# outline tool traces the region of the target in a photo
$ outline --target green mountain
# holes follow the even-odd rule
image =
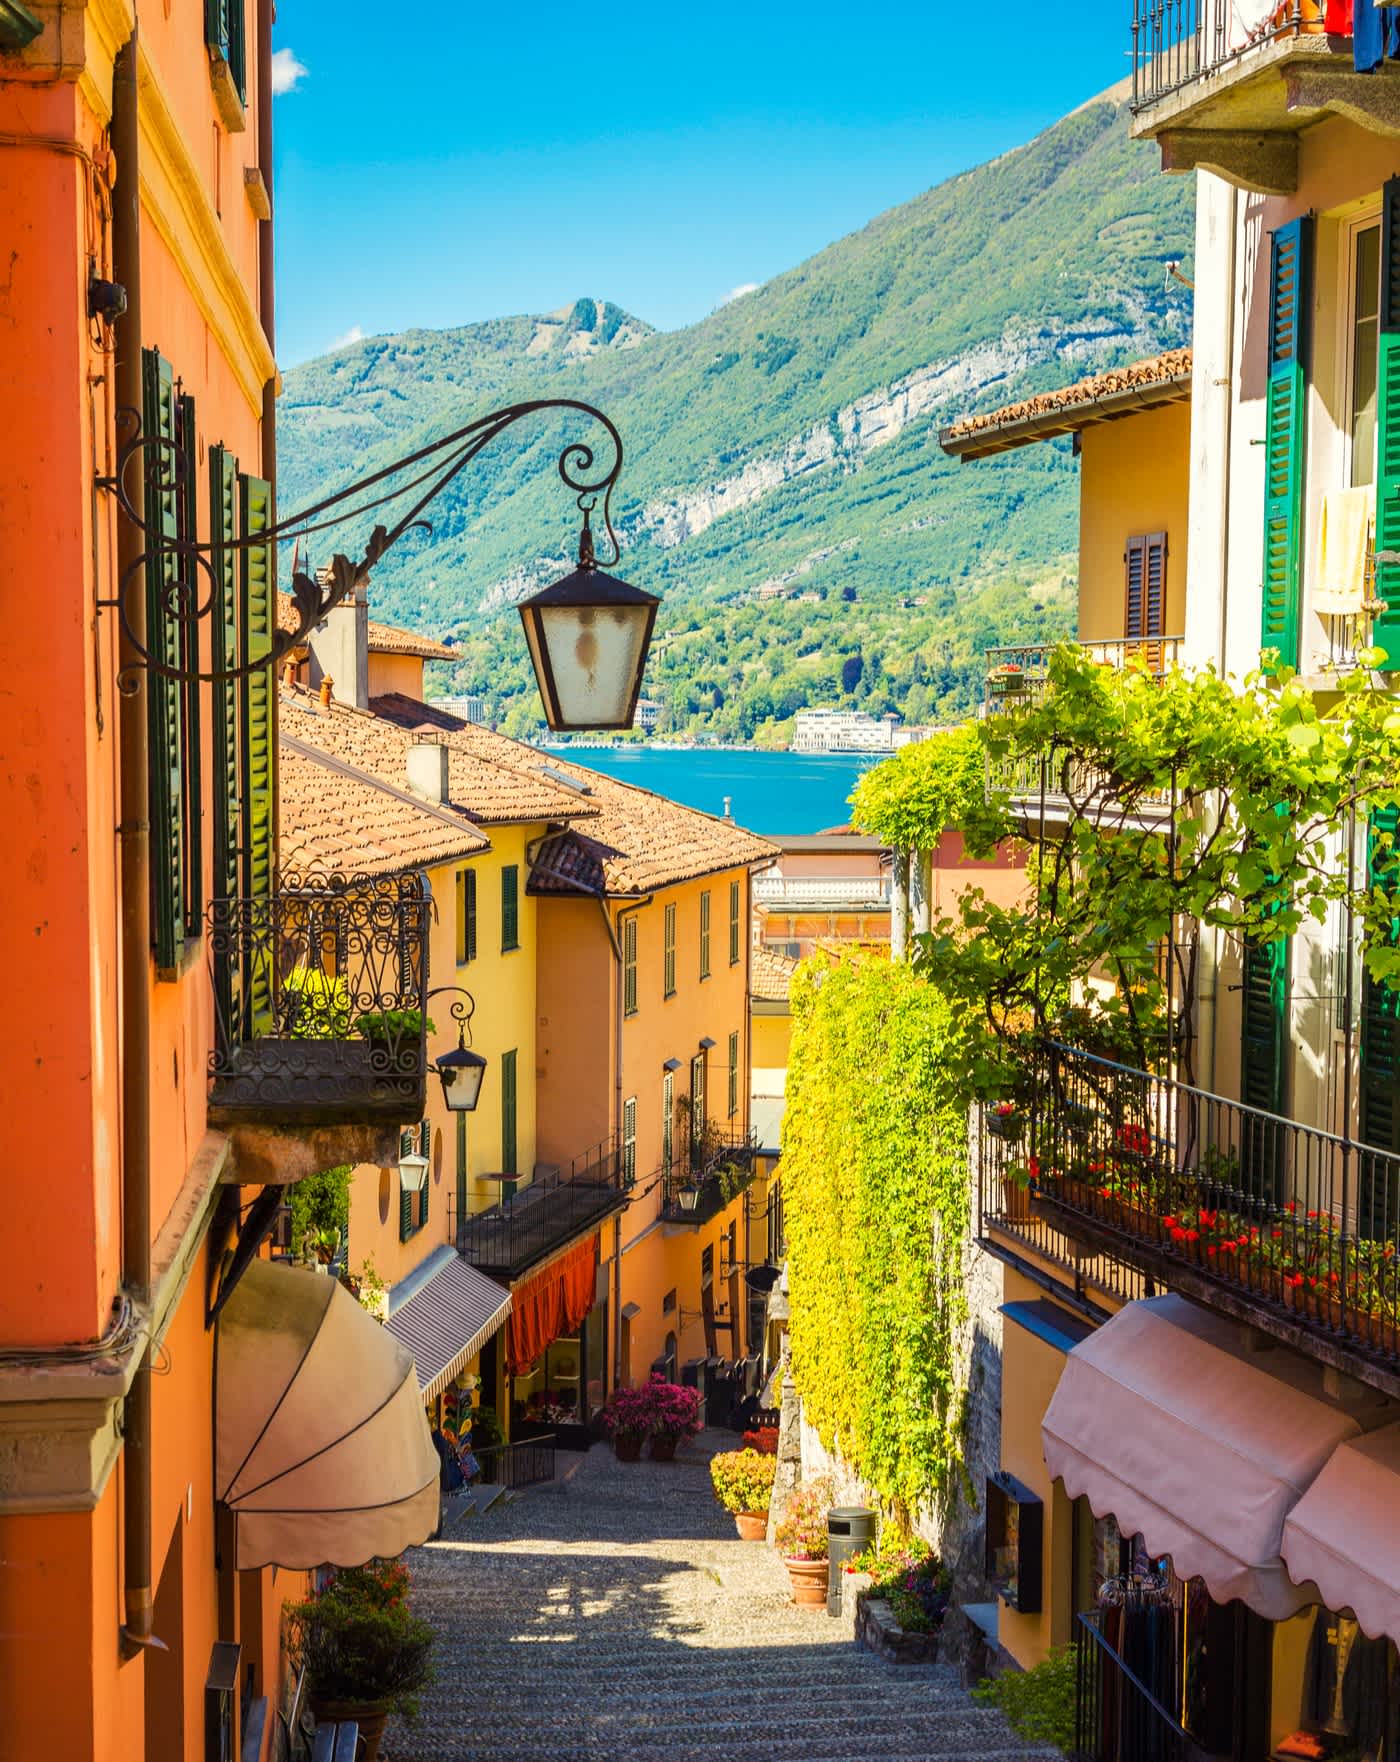
[[[941,184],[681,332],[659,333],[606,302],[583,298],[561,313],[363,340],[286,374],[278,453],[282,511],[302,506],[506,401],[545,396],[577,397],[606,409],[622,433],[628,454],[615,511],[626,554],[618,572],[665,596],[646,691],[666,704],[665,727],[781,741],[783,721],[804,704],[850,702],[923,720],[964,714],[980,693],[983,645],[1040,640],[1071,625],[1077,473],[1068,445],[1043,445],[964,467],[941,454],[936,430],[957,418],[1190,339],[1189,302],[1164,265],[1190,254],[1192,181],[1161,176],[1154,147],[1131,143],[1117,91],[1078,109],[1025,146]],[[485,693],[506,728],[524,733],[538,718],[513,601],[563,570],[578,520],[554,467],[569,439],[597,439],[578,418],[533,418],[505,434],[433,505],[431,534],[409,533],[374,574],[376,614],[451,638],[462,659],[436,669],[438,687]]]

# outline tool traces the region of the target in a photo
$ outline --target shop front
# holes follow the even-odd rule
[[[598,1238],[595,1232],[514,1284],[511,1291],[512,1307],[505,1333],[504,1365],[482,1386],[493,1394],[502,1392],[512,1442],[552,1434],[559,1448],[587,1451],[593,1439],[592,1423],[606,1398],[607,1300],[599,1295]]]
[[[1048,1563],[1053,1596],[1068,1588],[1073,1637],[1079,1641],[1078,1749],[1085,1762],[1226,1758],[1233,1762],[1397,1762],[1400,1745],[1400,1409],[1377,1392],[1176,1295],[1135,1301],[1070,1347],[1040,1428],[1046,1470],[1070,1522],[1055,1546],[1040,1546],[1036,1496],[1013,1480],[989,1501],[989,1561],[1006,1601],[1021,1595],[1028,1553]]]

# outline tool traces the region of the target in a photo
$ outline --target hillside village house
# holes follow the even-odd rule
[[[0,506],[10,576],[46,585],[8,598],[13,651],[45,661],[11,668],[4,697],[4,820],[20,836],[0,937],[24,1006],[6,1012],[1,1059],[9,1117],[44,1121],[41,1186],[11,1212],[0,1324],[0,1704],[6,1757],[129,1762],[268,1752],[284,1708],[281,1607],[306,1587],[306,1566],[401,1552],[436,1523],[436,1457],[411,1386],[412,1358],[334,1283],[270,1265],[260,1250],[287,1183],[324,1166],[382,1155],[423,1112],[424,1049],[411,1035],[393,1048],[393,1079],[376,1070],[326,977],[327,929],[390,923],[395,948],[372,975],[350,964],[334,977],[387,1006],[421,1002],[427,907],[415,874],[286,877],[278,870],[275,708],[265,665],[273,640],[275,474],[269,1],[144,9],[112,5],[7,7],[0,18],[0,209],[7,246],[6,363]],[[180,619],[174,587],[192,568],[181,544],[216,541],[209,617]],[[320,1364],[346,1367],[344,1396],[334,1409],[308,1398],[298,1370],[314,1341]],[[147,445],[127,455],[138,416]]]
[[[988,1564],[999,1590],[998,1638],[1024,1664],[1070,1636],[1081,1641],[1078,1730],[1087,1757],[1208,1753],[1238,1758],[1391,1754],[1400,1737],[1400,1526],[1400,1310],[1394,1278],[1350,1275],[1341,1297],[1297,1303],[1291,1279],[1255,1279],[1238,1256],[1187,1253],[1149,1209],[1103,1203],[1091,1185],[1026,1205],[1001,1178],[1015,1151],[981,1121],[979,1236],[1004,1267],[1001,1463],[987,1482]],[[1271,649],[1325,694],[1360,649],[1380,650],[1370,689],[1390,693],[1400,661],[1400,503],[1393,491],[1400,405],[1390,368],[1400,315],[1393,95],[1398,68],[1382,59],[1389,13],[1329,3],[1326,32],[1286,10],[1250,33],[1226,10],[1140,15],[1135,31],[1136,132],[1159,140],[1167,169],[1199,169],[1191,410],[1168,401],[1164,360],[1127,370],[1145,408],[1097,428],[1105,386],[1091,384],[953,430],[944,443],[971,456],[1000,431],[1014,445],[1058,428],[1083,432],[1082,638],[1178,647],[1183,664],[1243,674]],[[1199,1090],[1161,1074],[1088,1075],[1075,1047],[1048,1051],[1035,1082],[1075,1096],[1052,1130],[1081,1136],[1123,1113],[1152,1121],[1154,1153],[1174,1166],[1213,1168],[1218,1210],[1286,1238],[1301,1265],[1387,1266],[1400,1228],[1400,1095],[1396,993],[1361,973],[1352,927],[1339,909],[1272,952],[1205,931],[1197,1011]],[[1335,860],[1392,887],[1372,833],[1361,824]],[[1160,626],[1143,627],[1133,550],[1147,582],[1160,554]],[[1103,514],[1126,561],[1089,554]],[[1069,1167],[1074,1145],[1057,1135],[1045,1158]]]

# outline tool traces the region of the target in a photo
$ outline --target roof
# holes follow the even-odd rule
[[[874,853],[887,851],[890,847],[880,838],[846,829],[805,835],[782,835],[775,840],[784,852],[829,854],[834,853]]]
[[[756,999],[779,1002],[789,1000],[791,982],[798,962],[762,944],[758,944],[752,950],[750,968],[750,995]]]
[[[443,807],[481,825],[561,821],[597,813],[586,797],[521,765],[534,750],[503,739],[499,743],[516,757],[514,766],[505,764],[470,743],[449,741],[449,800]],[[282,727],[288,735],[400,789],[406,789],[408,752],[417,740],[413,729],[377,713],[334,702],[328,708],[321,706],[317,695],[299,686],[281,687]]]
[[[991,411],[967,417],[940,432],[939,441],[945,453],[972,460],[1097,423],[1132,415],[1140,410],[1189,399],[1193,352],[1186,348],[1163,353]]]
[[[371,652],[391,653],[430,659],[458,659],[454,650],[426,636],[370,620],[368,624],[368,647]],[[277,625],[281,631],[295,631],[299,623],[291,596],[279,590],[277,597]]]
[[[305,745],[284,732],[279,742],[279,844],[283,861],[292,867],[369,874],[388,874],[430,866],[489,849],[489,840],[463,817],[434,807]]]
[[[771,861],[779,855],[778,845],[725,820],[568,761],[557,752],[545,753],[397,693],[373,699],[374,711],[408,728],[436,730],[454,749],[549,780],[573,805],[566,818],[592,815],[587,826],[566,831],[543,843],[531,872],[529,889],[537,894],[633,896],[728,869]]]

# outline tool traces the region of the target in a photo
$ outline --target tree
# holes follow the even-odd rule
[[[861,681],[864,671],[864,659],[858,650],[857,652],[846,657],[841,666],[840,681],[842,692],[849,695],[855,692]]]

